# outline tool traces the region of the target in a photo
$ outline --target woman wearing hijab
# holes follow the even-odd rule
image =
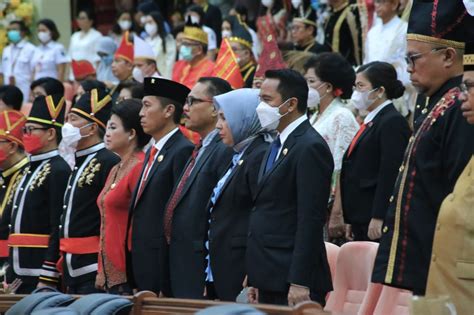
[[[99,39],[97,43],[97,53],[100,58],[97,68],[96,72],[97,76],[97,80],[105,83],[109,88],[117,84],[118,84],[119,80],[113,75],[111,66],[113,61],[115,52],[117,49],[117,45],[112,38],[103,36]]]
[[[209,250],[206,282],[207,298],[234,301],[241,290],[246,273],[244,262],[245,258],[249,215],[253,204],[253,199],[257,186],[258,172],[266,150],[272,138],[268,133],[261,133],[262,128],[256,113],[256,108],[259,102],[259,89],[239,89],[214,97],[214,103],[218,111],[218,121],[216,126],[224,144],[234,149],[234,155],[232,161],[214,189],[209,204],[209,220],[208,241],[206,245]]]

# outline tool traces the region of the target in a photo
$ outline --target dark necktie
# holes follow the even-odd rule
[[[266,162],[265,171],[266,174],[272,167],[275,161],[279,150],[281,146],[281,144],[279,136],[277,136],[277,138],[272,142],[271,146],[270,153]]]
[[[199,151],[201,147],[201,142],[195,148],[192,153],[190,160],[176,188],[172,196],[171,197],[165,212],[164,219],[164,232],[168,245],[170,242],[172,226],[172,219],[175,208],[184,188],[187,181],[192,171],[196,161]]]

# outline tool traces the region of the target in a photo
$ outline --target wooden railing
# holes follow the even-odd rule
[[[126,297],[135,303],[130,315],[155,315],[188,314],[193,314],[198,311],[216,305],[230,304],[230,302],[225,302],[201,300],[166,298],[158,298],[153,292],[147,291],[142,291],[133,296]],[[300,304],[293,308],[283,306],[265,305],[251,305],[269,315],[321,315],[330,313],[324,312],[319,304],[311,302],[306,302]],[[12,306],[26,295],[0,294],[0,313],[4,313]]]

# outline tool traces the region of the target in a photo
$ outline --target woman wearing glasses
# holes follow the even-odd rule
[[[346,151],[343,160],[341,175],[341,193],[344,218],[347,224],[346,231],[346,239],[361,241],[368,240],[378,240],[382,234],[382,223],[391,198],[393,188],[411,132],[408,124],[404,117],[395,109],[392,100],[401,96],[404,92],[403,84],[398,80],[396,71],[392,65],[384,62],[374,62],[361,66],[357,71],[355,87],[351,99],[354,106],[360,110],[367,110],[369,113]]]
[[[110,293],[123,295],[132,294],[131,288],[127,284],[125,265],[125,237],[129,207],[133,191],[139,179],[144,157],[142,149],[150,140],[150,136],[145,134],[141,125],[139,114],[141,107],[141,101],[136,99],[127,99],[115,105],[112,109],[111,117],[108,122],[104,139],[105,147],[120,156],[121,162],[112,168],[102,191],[98,197],[97,202],[101,215],[99,266],[96,281],[96,286]]]
[[[343,156],[353,138],[357,132],[359,126],[352,112],[346,108],[342,100],[350,98],[355,78],[355,73],[350,63],[339,53],[323,53],[309,59],[305,65],[305,78],[309,87],[308,107],[315,109],[315,113],[310,117],[310,122],[326,141],[331,151],[334,161],[334,169],[331,188],[331,195],[328,207],[330,215],[328,224],[329,240],[339,243],[340,239],[344,240],[344,224],[342,213],[339,184],[339,176],[341,169]]]

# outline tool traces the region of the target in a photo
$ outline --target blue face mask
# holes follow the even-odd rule
[[[105,65],[110,66],[112,64],[113,60],[114,59],[112,55],[105,55],[107,56],[103,56],[102,55],[101,60]]]
[[[179,55],[180,59],[182,59],[188,61],[192,60],[193,57],[192,52],[192,47],[183,45],[180,48]]]
[[[9,41],[13,43],[17,43],[22,40],[21,36],[20,31],[16,30],[9,30],[7,34]]]
[[[319,0],[311,0],[311,5],[310,3],[311,7],[315,10],[318,10],[319,8]]]

